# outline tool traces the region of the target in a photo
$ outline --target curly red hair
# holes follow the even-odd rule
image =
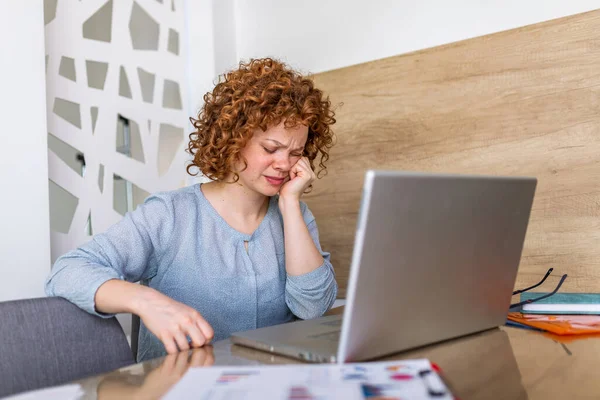
[[[336,122],[329,98],[320,90],[314,86],[313,81],[293,70],[281,62],[270,58],[251,60],[247,63],[241,62],[238,69],[229,72],[222,76],[212,92],[205,93],[204,104],[198,114],[197,119],[189,118],[196,130],[189,135],[188,152],[193,155],[193,161],[186,167],[189,174],[195,176],[189,169],[196,167],[209,179],[223,181],[233,173],[234,181],[240,179],[234,168],[240,157],[240,152],[258,128],[265,130],[284,121],[286,127],[293,127],[301,124],[308,127],[308,138],[302,155],[310,160],[311,169],[315,170],[314,161],[320,153],[317,176],[326,171],[325,163],[329,158],[328,151],[334,143],[334,135],[331,126]]]

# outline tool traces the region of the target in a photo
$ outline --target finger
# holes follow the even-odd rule
[[[308,177],[313,175],[313,171],[308,161],[303,160],[301,167],[302,171],[306,173]]]
[[[172,336],[166,336],[160,340],[162,341],[162,342],[168,354],[174,354],[178,352],[177,347]]]
[[[161,369],[168,372],[172,371],[175,365],[178,353],[174,353],[176,354],[167,354],[167,355],[164,359],[162,364],[161,365]]]
[[[316,177],[315,171],[314,171],[310,165],[311,164],[307,165],[307,169],[311,177],[311,178],[315,179]]]
[[[205,361],[207,353],[206,349],[210,346],[205,346],[205,347],[193,349],[193,351],[190,362],[190,366],[193,367],[199,367],[204,366]]]
[[[306,175],[308,171],[304,163],[302,162],[300,162],[295,165],[295,168],[294,168],[297,174],[299,173],[303,175],[301,176],[306,176]]]
[[[191,347],[200,347],[202,346],[207,342],[205,337],[200,330],[199,325],[192,323],[185,326],[184,329],[187,334],[191,340]]]
[[[177,354],[177,357],[175,366],[175,370],[178,374],[182,374],[187,370],[188,364],[188,353],[186,352],[181,352]]]
[[[201,348],[194,349],[190,363],[190,366],[195,367],[211,366],[215,363],[214,350],[210,344]]]
[[[290,180],[291,180],[295,179],[298,175],[298,172],[299,170],[295,165],[290,172]]]
[[[303,157],[302,160],[303,165],[308,169],[312,169],[310,167],[310,161],[307,159],[309,158]]]
[[[212,346],[206,346],[202,349],[206,349],[207,351],[204,363],[204,366],[211,366],[215,363],[215,359],[214,355],[213,348]]]
[[[205,344],[207,344],[211,342],[214,337],[214,331],[210,324],[203,318],[199,317],[196,321],[197,326],[199,327],[201,332],[205,338]]]
[[[180,352],[181,351],[189,350],[189,345],[188,341],[186,337],[182,331],[179,331],[174,334],[174,338],[178,348]]]
[[[299,169],[306,169],[306,164],[303,158],[301,158],[294,164],[294,168],[295,167]]]
[[[316,179],[316,175],[311,166],[309,160],[305,158],[304,160],[303,158],[303,164],[306,170],[309,174],[312,179]]]

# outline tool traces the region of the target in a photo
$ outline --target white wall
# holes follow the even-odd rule
[[[185,109],[190,117],[196,117],[203,102],[203,97],[205,93],[213,89],[217,76],[223,72],[228,66],[237,63],[237,58],[235,40],[235,21],[232,17],[235,15],[234,0],[185,0],[184,6],[185,22],[185,32],[183,43],[187,54],[186,65],[186,75],[188,87],[188,102]],[[209,181],[199,174],[197,177],[188,176],[186,185]],[[187,132],[192,132],[193,128],[189,123]]]
[[[555,0],[419,0],[305,0],[299,1],[283,0],[236,0],[235,15],[231,19],[236,21],[236,53],[239,58],[274,56],[285,60],[292,65],[305,71],[315,73],[365,62],[540,22],[586,11],[600,7],[599,0],[579,0],[575,1]]]
[[[28,1],[12,1],[0,1],[0,98],[0,189],[0,277],[0,301],[43,296],[43,282],[50,269],[47,138],[46,123],[44,24],[42,0]]]
[[[187,73],[189,88],[189,103],[187,104],[190,116],[195,116],[203,102],[202,98],[206,92],[212,90],[216,77],[237,62],[237,57],[235,13],[235,0],[185,0],[186,32],[184,43],[188,56],[187,61]]]

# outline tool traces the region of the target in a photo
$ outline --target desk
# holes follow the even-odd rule
[[[440,365],[454,394],[463,400],[480,399],[595,399],[600,398],[600,335],[570,340],[549,334],[509,327],[501,327],[495,329],[387,357],[381,360],[395,360],[425,357]],[[110,373],[78,381],[85,391],[85,399],[135,398],[136,394],[145,399],[158,398],[179,380],[190,365],[246,365],[302,363],[292,359],[261,352],[231,344],[230,340],[223,340],[206,349],[196,349],[130,366]]]

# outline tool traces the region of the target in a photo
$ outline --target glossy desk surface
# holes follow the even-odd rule
[[[462,400],[479,399],[600,399],[600,335],[568,338],[519,328],[501,327],[495,329],[387,357],[381,360],[395,360],[425,357],[438,364],[442,369],[446,380],[454,394]],[[192,350],[141,363],[106,374],[78,381],[82,385],[86,399],[140,398],[147,399],[160,398],[182,377],[190,366],[279,364],[302,363],[294,360],[234,345],[227,339],[205,348]]]

